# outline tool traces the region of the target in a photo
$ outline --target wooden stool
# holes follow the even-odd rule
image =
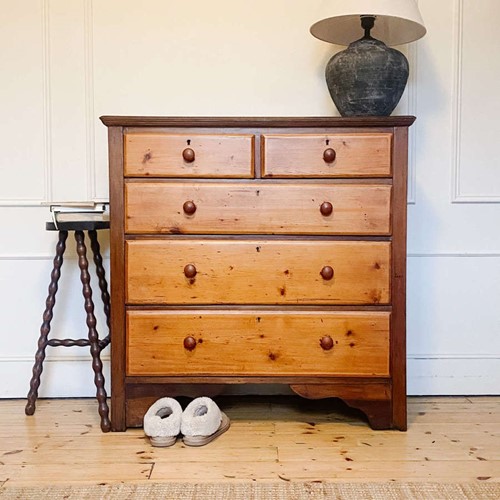
[[[99,414],[101,418],[101,428],[104,433],[110,431],[111,427],[107,402],[107,396],[104,386],[105,381],[102,371],[101,351],[110,343],[110,334],[100,341],[96,325],[95,313],[87,261],[84,231],[88,231],[94,261],[109,332],[110,326],[110,299],[97,236],[97,231],[103,229],[109,229],[109,221],[104,220],[80,220],[70,222],[46,223],[46,230],[59,232],[59,236],[53,266],[46,304],[38,342],[38,348],[35,355],[35,362],[25,409],[26,415],[34,415],[45,355],[46,346],[58,347],[89,346],[92,359],[92,367],[94,371],[94,380],[97,390],[96,394]],[[69,231],[74,231],[80,271],[88,331],[88,339],[48,339],[58,285],[64,253],[66,248],[66,241]]]

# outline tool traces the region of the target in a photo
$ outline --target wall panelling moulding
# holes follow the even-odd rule
[[[451,126],[453,144],[452,155],[452,170],[451,203],[500,203],[500,184],[498,184],[498,194],[466,193],[465,168],[470,168],[476,171],[471,175],[481,177],[481,170],[477,168],[480,162],[476,155],[483,155],[488,156],[487,161],[499,161],[496,156],[489,155],[485,151],[485,146],[489,146],[489,141],[484,139],[488,121],[484,117],[485,113],[492,110],[487,107],[497,101],[496,97],[491,97],[493,90],[484,94],[482,99],[477,99],[477,94],[482,92],[476,88],[474,92],[464,93],[464,75],[475,79],[476,86],[480,80],[489,80],[484,76],[479,76],[473,67],[468,73],[464,68],[465,46],[465,17],[473,12],[477,16],[490,12],[486,3],[492,0],[486,0],[479,5],[465,0],[454,0],[454,40],[453,45],[455,49],[453,62],[454,82],[452,95],[453,107],[452,128]],[[468,125],[472,120],[475,131],[480,130],[483,135],[483,148],[477,148],[477,142],[471,148],[474,153],[474,161],[469,157],[468,164],[464,163],[463,155],[468,141],[474,143],[476,138],[464,132],[464,122]],[[495,58],[485,57],[485,54],[478,53],[473,62],[479,67],[480,71],[495,64]],[[474,120],[469,116],[468,121],[464,121],[464,109],[467,99],[475,98],[473,105],[477,118],[482,117],[481,121]],[[480,26],[484,33],[489,32],[493,24],[486,28],[483,22],[476,22],[475,27]],[[480,41],[477,37],[471,38],[476,48]],[[496,125],[498,131],[498,120],[491,119]],[[496,63],[495,69],[500,71],[500,65]],[[486,180],[489,189],[492,184]],[[495,47],[500,48],[497,41]],[[488,102],[488,97],[493,100]],[[470,37],[471,33],[467,31]]]

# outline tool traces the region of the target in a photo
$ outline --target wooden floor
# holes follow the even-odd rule
[[[152,448],[141,429],[131,429],[124,433],[101,434],[95,400],[40,400],[34,417],[25,417],[23,400],[0,400],[0,486],[4,487],[50,483],[102,483],[154,481],[186,481],[190,482],[247,480],[268,481],[426,481],[439,482],[500,481],[500,398],[410,398],[409,403],[409,430],[405,433],[397,431],[372,431],[358,413],[333,400],[310,402],[299,397],[224,397],[217,401],[231,419],[232,425],[228,432],[203,448],[186,448],[180,440],[171,448]]]

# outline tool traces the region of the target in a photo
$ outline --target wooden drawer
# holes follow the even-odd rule
[[[127,375],[276,375],[330,375],[387,376],[389,372],[389,332],[390,314],[386,312],[322,312],[217,311],[195,310],[191,311],[128,311],[127,316],[127,350],[126,367]],[[322,347],[321,341],[327,348],[331,342],[333,346],[328,350]]]
[[[254,173],[254,135],[213,135],[150,133],[131,133],[124,136],[124,174],[129,177],[138,176],[173,177],[200,177],[215,178],[219,177],[240,178],[252,178]],[[183,153],[187,150],[192,150],[193,157]]]
[[[328,134],[322,135],[312,134],[262,135],[262,176],[267,177],[391,177],[391,149],[392,133],[346,133],[344,134]]]
[[[304,240],[192,239],[169,238],[161,240],[134,240],[126,242],[126,299],[129,304],[389,304],[389,288],[390,242]]]
[[[391,186],[387,185],[288,183],[284,184],[254,183],[187,183],[130,182],[125,185],[125,229],[127,233],[208,234],[243,234],[247,233],[298,234],[389,235],[390,231]]]

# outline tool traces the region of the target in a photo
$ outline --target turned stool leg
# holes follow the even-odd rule
[[[43,364],[45,357],[45,350],[48,344],[48,336],[50,332],[56,293],[58,289],[58,283],[61,273],[61,269],[63,262],[63,257],[66,247],[67,231],[59,231],[59,238],[56,247],[56,255],[53,261],[53,269],[51,275],[51,281],[48,290],[48,296],[46,300],[46,308],[43,315],[43,322],[40,329],[40,334],[38,344],[38,348],[35,355],[35,363],[33,367],[30,388],[27,398],[27,403],[25,409],[26,415],[33,415],[35,411],[35,406],[40,384],[40,379],[43,369]]]
[[[108,292],[108,287],[105,275],[105,271],[102,258],[100,251],[100,247],[97,236],[97,230],[90,230],[88,232],[91,243],[91,248],[93,252],[93,258],[96,268],[96,273],[98,277],[100,290],[101,290],[101,296],[104,307],[104,313],[105,313],[108,330],[110,333],[110,296]],[[105,348],[110,342],[110,335],[109,333],[105,338],[101,339],[99,343],[101,350]]]
[[[94,381],[97,389],[96,396],[98,403],[98,410],[101,417],[101,428],[103,432],[108,432],[111,428],[111,424],[109,418],[109,409],[107,403],[107,395],[104,386],[104,377],[102,373],[102,362],[100,358],[100,352],[99,339],[96,327],[96,319],[94,313],[94,304],[92,298],[92,291],[90,285],[90,275],[88,271],[88,261],[86,255],[86,250],[83,231],[75,231],[75,237],[77,244],[78,261],[81,273],[80,273],[83,295],[85,299],[85,308],[87,315],[88,336],[90,345],[90,351],[92,358],[92,367],[94,371]]]

